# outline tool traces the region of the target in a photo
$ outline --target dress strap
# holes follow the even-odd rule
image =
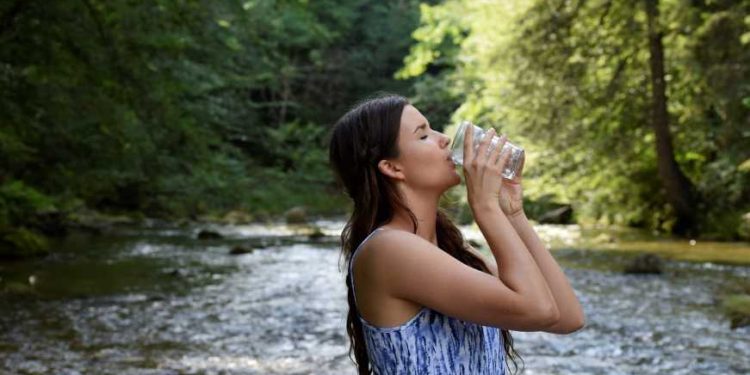
[[[356,290],[355,292],[354,282],[353,267],[354,261],[359,251],[367,240],[371,238],[378,230],[385,229],[381,227],[378,227],[369,234],[358,246],[353,252],[349,262],[349,276],[354,297],[355,302],[355,306],[357,305]]]

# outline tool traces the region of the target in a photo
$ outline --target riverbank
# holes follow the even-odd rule
[[[550,248],[554,250],[570,247],[590,251],[632,254],[653,253],[670,260],[750,266],[750,242],[731,242],[707,241],[700,239],[683,239],[632,228],[613,226],[581,226],[577,224],[533,224]],[[57,219],[65,221],[48,225],[58,228],[57,233],[80,232],[102,235],[122,227],[135,228],[141,227],[154,228],[186,227],[277,226],[288,223],[302,225],[327,218],[337,221],[343,220],[348,202],[342,199],[337,206],[327,202],[325,206],[311,207],[302,205],[283,210],[251,212],[240,209],[183,217],[150,218],[139,212],[129,212],[114,214],[91,210],[79,210],[68,215],[59,215]],[[18,258],[43,256],[49,253],[47,237],[37,232],[23,230],[15,238],[18,245],[25,246],[27,251],[8,251],[7,245],[0,253],[0,258]],[[470,228],[468,237],[480,240],[476,226],[468,225],[463,228]],[[307,231],[316,231],[313,224]]]
[[[144,211],[103,211],[80,206],[70,209],[57,209],[52,206],[48,210],[28,211],[20,225],[0,224],[0,261],[7,260],[41,257],[50,254],[49,241],[62,238],[72,233],[81,232],[96,235],[103,235],[123,227],[133,228],[142,227],[150,228],[159,227],[167,228],[200,225],[233,225],[293,223],[300,224],[324,217],[335,217],[343,215],[349,206],[349,202],[339,194],[325,194],[321,191],[311,191],[306,194],[287,194],[296,197],[283,205],[279,203],[286,194],[284,188],[272,193],[267,193],[265,199],[257,198],[261,202],[268,201],[263,206],[259,203],[253,205],[254,209],[238,208],[227,210],[205,210],[200,213],[186,214],[172,214],[164,213],[149,217]]]
[[[588,251],[598,253],[610,253],[614,255],[624,255],[632,257],[642,254],[655,254],[669,260],[746,266],[750,266],[750,242],[724,242],[689,239],[683,239],[632,228],[613,226],[581,226],[577,224],[564,225],[532,223],[539,235],[548,247],[553,251],[575,248],[580,251]],[[467,238],[483,243],[483,239],[476,225],[468,225],[463,228]]]

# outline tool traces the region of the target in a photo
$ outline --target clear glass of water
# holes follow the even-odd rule
[[[463,165],[464,149],[464,134],[469,126],[473,126],[473,149],[476,154],[481,141],[487,133],[485,130],[475,125],[468,121],[462,121],[456,133],[453,138],[451,149],[453,162],[458,165]],[[510,158],[504,168],[502,174],[504,178],[511,180],[522,171],[519,169],[522,168],[525,155],[523,148],[516,146],[510,142],[506,141],[503,147],[502,153],[510,150],[511,154]],[[496,147],[501,137],[495,135],[491,141],[489,149],[492,150]]]

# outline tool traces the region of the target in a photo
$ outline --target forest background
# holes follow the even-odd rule
[[[555,209],[573,210],[568,220],[587,225],[623,225],[694,238],[749,241],[750,235],[750,1],[690,0],[378,1],[365,0],[261,1],[18,1],[0,3],[0,246],[4,255],[26,255],[45,251],[46,237],[64,234],[69,227],[106,218],[189,220],[221,220],[229,216],[254,221],[274,220],[295,207],[303,207],[310,216],[341,216],[351,207],[331,174],[327,161],[327,139],[333,122],[357,101],[381,92],[404,94],[426,115],[434,128],[451,134],[460,118],[500,130],[528,151],[524,176],[527,213],[536,219]],[[445,206],[463,223],[471,220],[460,189],[453,189]]]

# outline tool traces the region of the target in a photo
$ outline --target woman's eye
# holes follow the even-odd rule
[[[426,135],[422,135],[424,136],[420,137],[420,139],[425,139],[429,136]]]

